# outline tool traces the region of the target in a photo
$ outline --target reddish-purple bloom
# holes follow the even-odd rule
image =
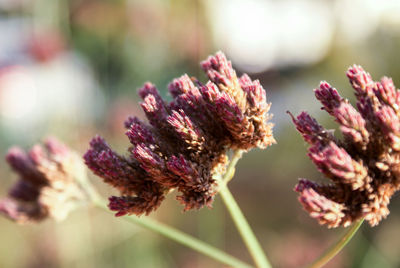
[[[23,223],[31,221],[39,221],[50,217],[60,220],[66,217],[71,210],[79,203],[84,201],[88,198],[75,179],[83,176],[78,172],[84,172],[84,167],[78,155],[70,150],[54,138],[50,138],[45,141],[44,146],[36,145],[28,152],[16,147],[10,149],[6,157],[7,161],[11,167],[20,177],[16,184],[10,190],[7,198],[0,200],[0,213],[13,220],[19,223]]]
[[[332,184],[320,185],[304,179],[300,180],[295,190],[300,193],[299,200],[312,217],[316,218],[320,224],[325,224],[329,227],[347,226],[358,219],[365,218],[373,227],[389,214],[388,205],[391,197],[400,187],[400,93],[395,87],[391,79],[385,77],[379,82],[374,82],[369,74],[359,66],[353,66],[348,70],[347,75],[354,89],[357,100],[357,110],[333,88],[327,82],[322,82],[319,88],[315,90],[316,97],[323,105],[323,109],[333,116],[340,127],[344,140],[339,140],[321,126],[305,112],[293,119],[297,129],[311,146],[308,155],[320,171],[333,182]]]
[[[258,81],[252,81],[246,74],[239,78],[226,57],[220,52],[200,64],[210,79],[205,85],[194,78],[184,75],[174,80],[168,87],[173,99],[169,104],[163,100],[154,85],[147,83],[138,91],[142,100],[141,105],[150,124],[144,123],[135,117],[131,117],[126,121],[127,135],[132,145],[128,150],[128,156],[122,156],[113,151],[101,137],[95,137],[90,144],[90,148],[84,157],[86,164],[94,173],[119,190],[122,197],[111,197],[109,207],[117,212],[116,217],[128,214],[148,214],[159,207],[165,195],[172,189],[176,189],[180,194],[176,198],[184,205],[186,210],[210,206],[217,191],[217,186],[213,175],[224,171],[227,158],[226,154],[229,149],[237,149],[248,150],[255,147],[265,148],[275,141],[272,136],[272,125],[266,121],[270,118],[269,109],[264,90]]]

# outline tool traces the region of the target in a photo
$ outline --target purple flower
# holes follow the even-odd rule
[[[168,87],[173,99],[169,104],[163,100],[154,85],[147,83],[138,91],[143,101],[141,105],[150,124],[144,123],[135,117],[130,117],[125,123],[128,138],[132,145],[128,150],[128,156],[122,156],[114,152],[101,137],[95,137],[90,144],[90,148],[84,156],[87,166],[107,183],[118,189],[121,193],[121,197],[110,197],[109,209],[117,212],[116,216],[131,214],[141,215],[147,214],[158,208],[165,196],[170,190],[175,189],[180,193],[177,197],[178,201],[184,205],[184,210],[195,209],[211,205],[218,188],[213,175],[224,171],[227,160],[226,152],[231,149],[249,150],[255,147],[265,148],[275,142],[272,136],[272,124],[268,123],[270,116],[268,112],[270,107],[266,100],[265,92],[259,81],[252,81],[246,74],[238,79],[231,63],[220,51],[200,64],[210,79],[206,84],[200,83],[197,79],[184,75],[173,80]]]
[[[343,135],[343,140],[339,140],[334,137],[305,112],[301,113],[297,118],[291,117],[297,129],[310,146],[308,155],[320,171],[331,180],[331,184],[321,185],[301,178],[295,189],[300,194],[299,199],[305,210],[321,224],[325,224],[329,227],[347,226],[364,217],[373,227],[389,214],[388,205],[391,197],[400,187],[400,130],[399,91],[395,88],[391,79],[385,77],[379,82],[374,82],[369,74],[359,66],[353,66],[348,70],[347,75],[354,89],[357,100],[357,110],[333,88],[327,82],[322,82],[319,88],[315,90],[316,97],[323,105],[323,109],[335,118]]]
[[[23,223],[33,221],[39,221],[50,217],[59,220],[64,219],[73,208],[88,198],[78,184],[76,178],[83,169],[83,165],[78,155],[71,151],[63,144],[53,138],[50,138],[45,141],[44,146],[35,145],[28,153],[17,147],[10,149],[6,157],[7,161],[13,170],[19,175],[19,179],[9,191],[8,196],[0,201],[0,213],[10,219],[19,223]]]

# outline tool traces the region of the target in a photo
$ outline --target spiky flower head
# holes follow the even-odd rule
[[[78,176],[82,177],[81,172],[85,172],[83,164],[78,154],[71,151],[63,144],[58,141],[54,138],[48,138],[43,145],[36,145],[28,152],[23,151],[20,147],[12,147],[5,158],[13,170],[19,175],[19,179],[9,191],[8,196],[0,201],[0,213],[12,220],[21,223],[43,220],[47,218],[53,218],[57,220],[61,220],[65,218],[71,210],[81,203],[85,202],[88,197],[80,187],[76,179]]]
[[[246,75],[238,78],[231,64],[221,51],[200,64],[210,79],[205,85],[186,74],[172,81],[167,88],[174,99],[168,103],[163,100],[154,84],[146,83],[138,92],[142,99],[141,106],[150,124],[147,124],[135,117],[131,117],[125,122],[126,134],[132,146],[128,149],[128,153],[125,157],[112,150],[102,137],[97,136],[90,142],[90,148],[84,156],[87,166],[107,183],[118,189],[122,195],[110,197],[109,209],[117,212],[116,216],[131,214],[141,215],[148,214],[159,207],[165,196],[172,188],[181,193],[176,197],[184,206],[184,210],[198,209],[204,206],[210,206],[217,191],[216,182],[213,176],[224,171],[227,160],[227,151],[231,149],[248,150],[255,147],[264,148],[275,142],[272,136],[272,125],[266,121],[271,117],[268,113],[270,105],[266,101],[265,92],[258,80],[253,81]]]
[[[352,106],[347,99],[342,98],[336,89],[332,87],[326,82],[321,82],[319,88],[315,89],[315,96],[323,104],[322,108],[330,114],[340,126],[343,137],[342,141],[335,137],[332,132],[325,129],[313,118],[304,111],[296,118],[292,117],[297,129],[302,135],[305,141],[311,145],[308,150],[308,155],[321,173],[331,180],[331,184],[318,184],[301,178],[295,189],[300,194],[299,199],[305,210],[321,224],[326,224],[329,228],[341,226],[345,227],[362,218],[366,219],[371,226],[375,226],[389,214],[388,205],[391,197],[400,187],[400,91],[396,89],[391,79],[386,77],[377,82],[373,81],[369,73],[365,72],[362,67],[354,65],[346,72],[351,84],[355,91],[357,109]]]

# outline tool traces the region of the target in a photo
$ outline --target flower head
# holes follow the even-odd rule
[[[352,106],[347,99],[342,98],[337,91],[326,82],[321,82],[319,88],[315,89],[315,95],[322,104],[324,110],[330,114],[340,126],[343,136],[343,140],[338,139],[320,125],[310,116],[306,112],[302,112],[297,118],[292,117],[297,129],[310,146],[308,155],[317,167],[319,171],[331,180],[331,184],[321,185],[304,179],[300,180],[295,189],[300,194],[299,199],[305,210],[321,224],[325,224],[329,227],[347,226],[364,217],[373,227],[389,214],[388,204],[393,194],[400,189],[400,91],[395,88],[391,79],[385,77],[379,82],[373,81],[370,75],[359,66],[353,66],[346,72],[357,98],[357,109]]]
[[[87,197],[76,181],[76,177],[80,175],[79,172],[84,172],[84,166],[78,155],[71,151],[63,144],[53,138],[49,138],[44,142],[44,146],[35,145],[28,153],[17,147],[10,149],[6,157],[7,161],[13,170],[19,175],[19,179],[9,191],[8,196],[0,201],[0,213],[13,220],[19,223],[23,223],[31,221],[39,221],[50,217],[59,220],[64,219],[73,208],[79,203],[85,200]]]
[[[178,201],[184,205],[184,210],[195,209],[211,205],[217,189],[213,175],[223,172],[227,161],[226,153],[230,149],[248,150],[255,147],[265,148],[274,142],[272,135],[272,125],[267,122],[270,117],[265,92],[259,81],[253,81],[245,74],[240,79],[225,56],[220,52],[200,64],[210,79],[206,84],[200,83],[197,79],[184,75],[172,81],[167,88],[174,99],[168,103],[163,100],[154,84],[146,83],[138,92],[142,99],[141,106],[150,124],[147,124],[135,117],[129,117],[125,124],[127,130],[126,134],[132,146],[128,150],[128,156],[123,156],[113,151],[102,137],[97,136],[90,142],[90,148],[84,156],[87,166],[107,183],[119,189],[121,197],[110,197],[109,208],[117,212],[116,217],[128,214],[148,214],[159,207],[165,196],[172,188],[181,193],[177,197]]]

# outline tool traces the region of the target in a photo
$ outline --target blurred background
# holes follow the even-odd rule
[[[165,85],[185,72],[205,80],[198,63],[218,50],[225,51],[239,74],[246,72],[254,79],[260,79],[272,104],[274,135],[278,143],[263,151],[259,150],[250,151],[239,163],[236,176],[229,186],[275,267],[300,267],[310,262],[337,239],[344,229],[329,230],[320,226],[303,211],[293,190],[298,178],[323,179],[306,156],[306,146],[292,124],[286,110],[296,114],[306,109],[329,129],[337,127],[313,97],[313,90],[321,80],[326,80],[336,87],[342,95],[354,100],[345,72],[353,63],[362,65],[376,80],[384,75],[391,76],[396,84],[400,86],[400,1],[396,0],[325,0],[203,0],[0,0],[0,158],[4,156],[11,145],[18,144],[26,148],[49,135],[54,135],[82,154],[87,148],[89,139],[97,133],[107,138],[110,144],[122,153],[129,143],[124,134],[123,121],[130,115],[143,116],[138,105],[137,88],[149,80],[156,84],[164,96],[169,99]],[[62,224],[49,220],[38,225],[18,226],[0,217],[0,267],[222,267],[218,263],[155,234],[145,231],[103,212],[88,208],[74,212]],[[390,206],[391,215],[374,229],[365,224],[350,245],[326,267],[400,267],[400,239],[394,239],[400,236],[400,198],[395,195]],[[184,213],[172,195],[152,217],[186,231],[249,262],[251,259],[218,197],[212,209]],[[5,162],[0,161],[0,194],[6,196],[7,189],[16,179]],[[106,197],[112,191],[97,178],[91,175],[92,180]]]

